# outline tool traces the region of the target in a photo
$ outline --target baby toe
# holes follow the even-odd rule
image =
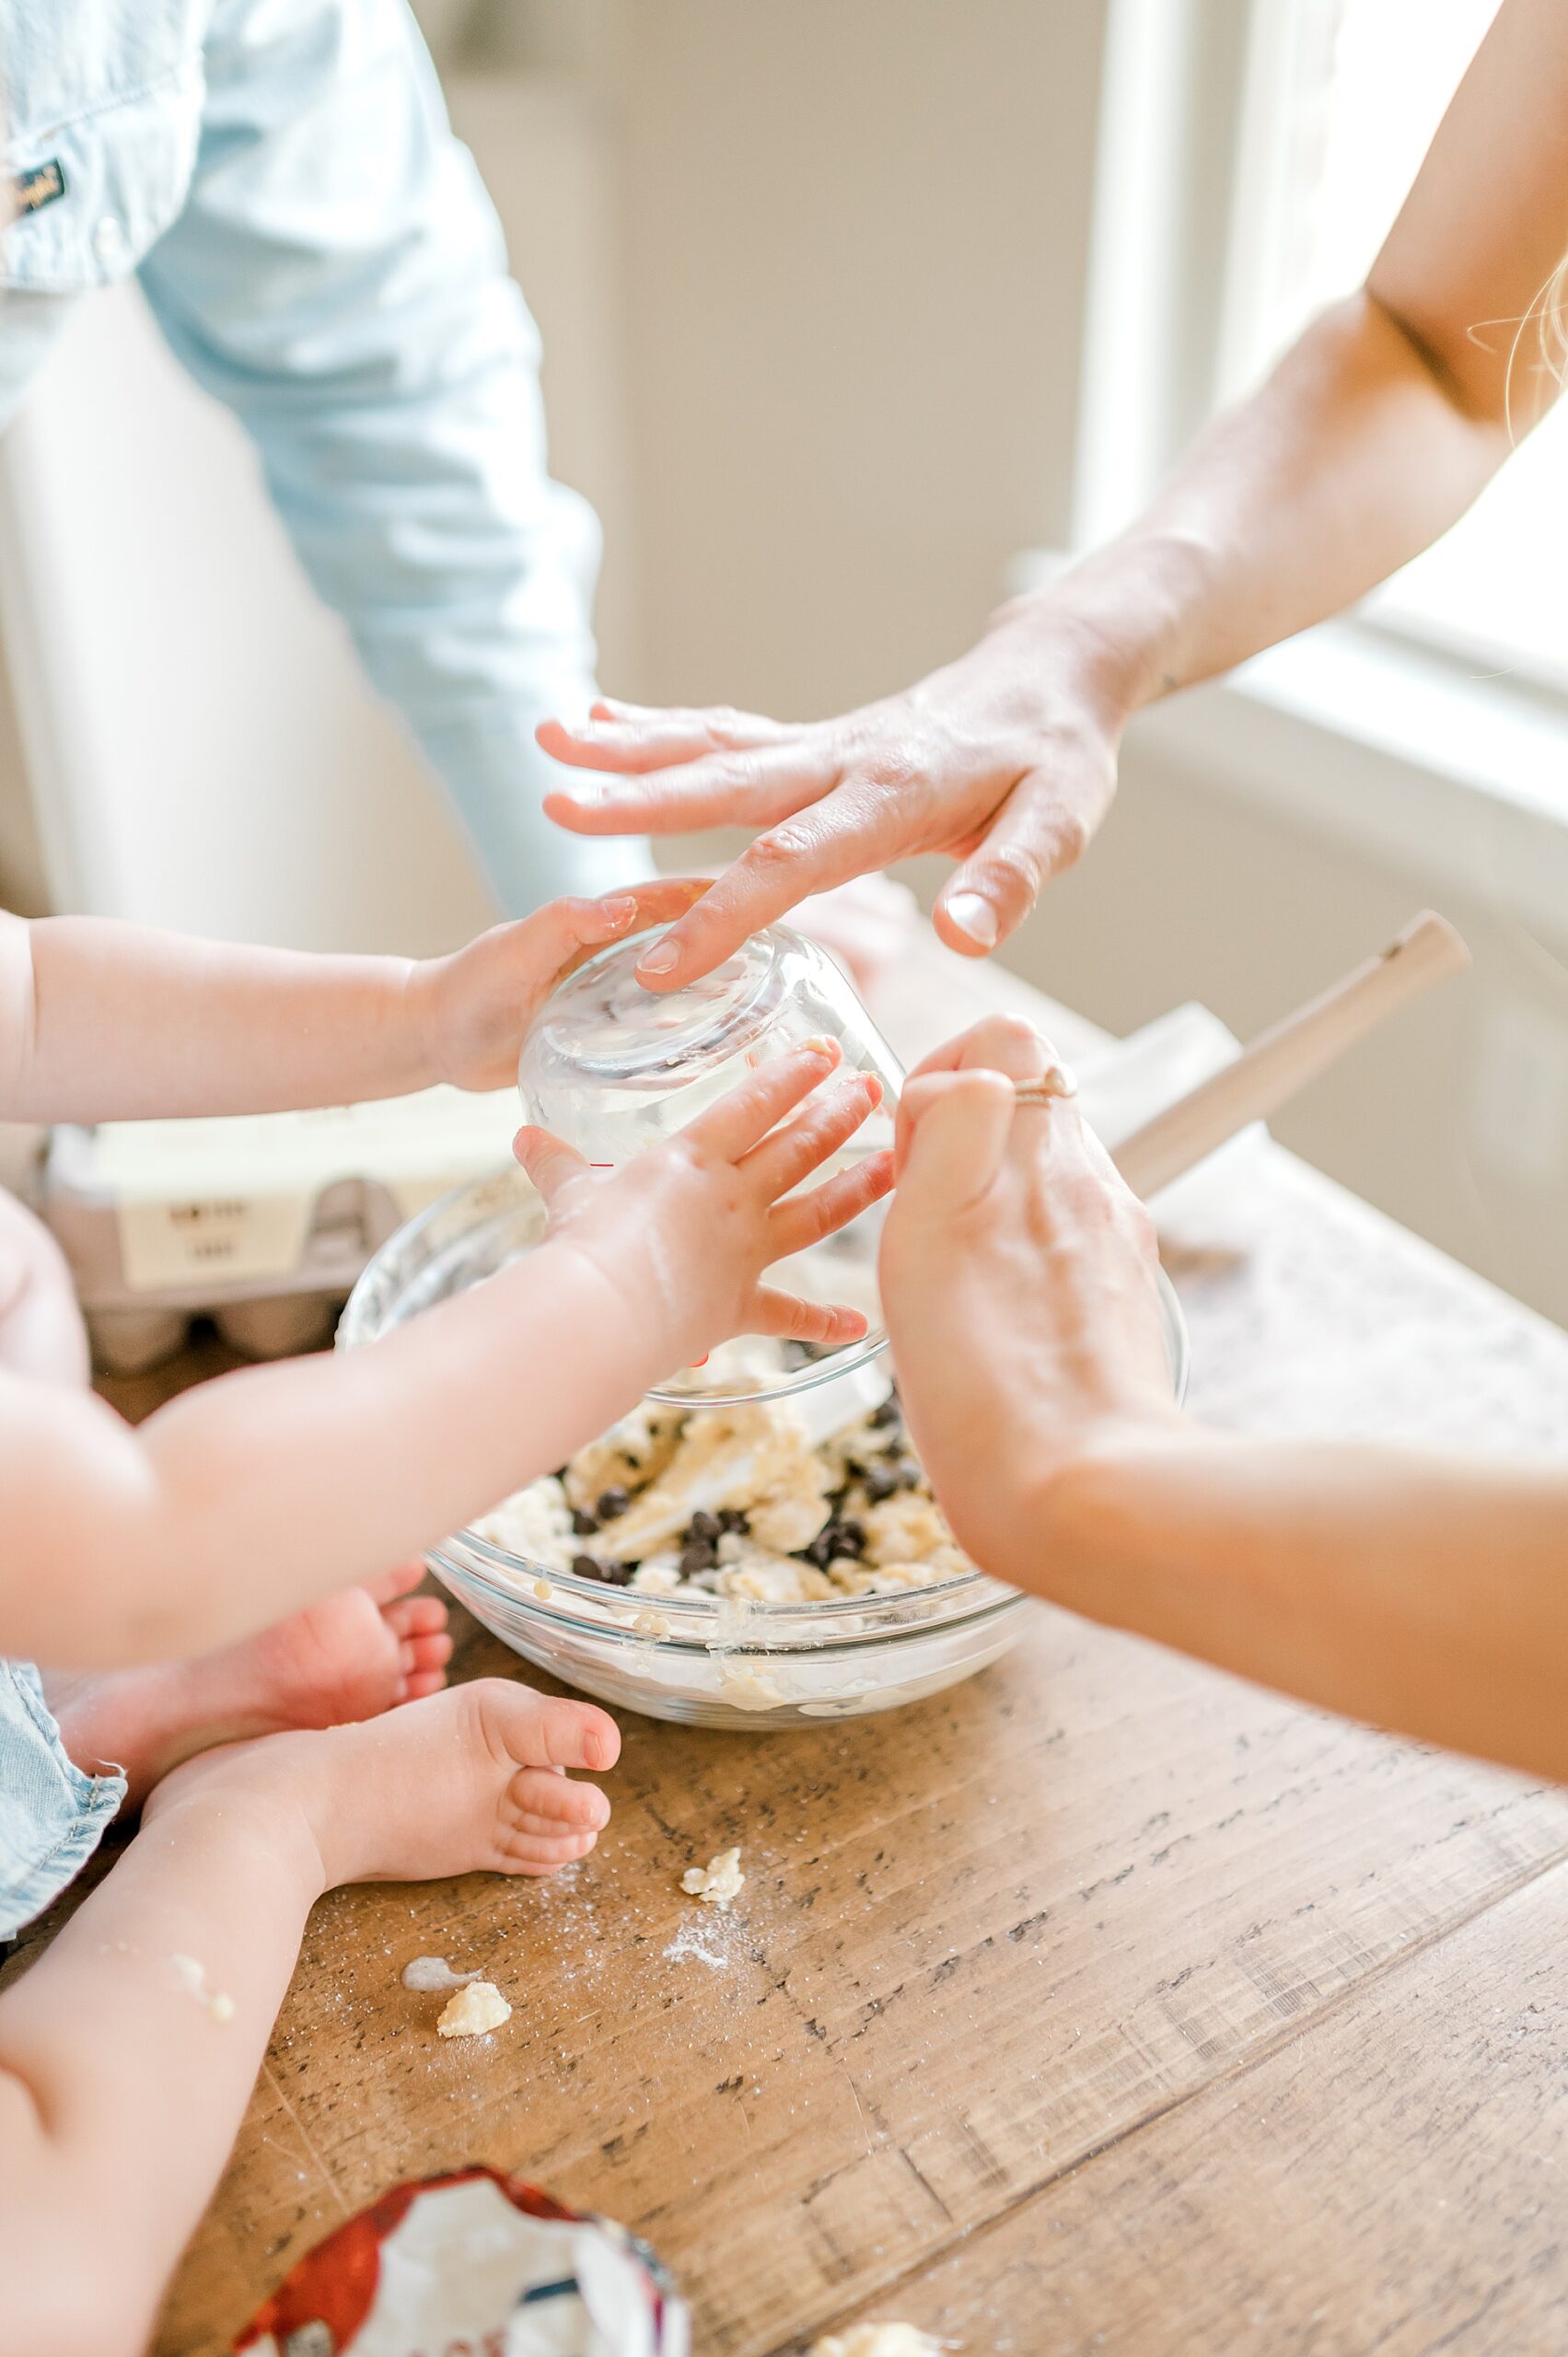
[[[450,1659],[453,1649],[453,1639],[442,1630],[406,1637],[400,1643],[399,1655],[401,1666],[408,1672],[422,1671],[442,1666]]]
[[[609,1821],[611,1807],[606,1795],[595,1785],[578,1782],[548,1770],[526,1770],[514,1780],[509,1797],[512,1811],[541,1819],[559,1831],[602,1826]]]
[[[416,1559],[377,1578],[364,1583],[366,1593],[379,1605],[387,1605],[398,1598],[406,1596],[424,1582],[426,1567],[422,1560]]]
[[[437,1633],[446,1628],[448,1617],[446,1603],[436,1597],[416,1596],[403,1599],[383,1608],[382,1620],[401,1638],[424,1636]]]
[[[540,1767],[576,1768],[601,1771],[612,1766],[620,1752],[620,1731],[609,1714],[592,1705],[564,1699],[533,1695],[537,1713],[533,1741],[526,1755],[530,1763]]]
[[[508,1871],[524,1875],[546,1875],[591,1853],[598,1836],[592,1830],[568,1836],[545,1838],[515,1831],[502,1846]]]

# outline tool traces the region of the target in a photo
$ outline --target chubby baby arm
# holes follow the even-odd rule
[[[315,1107],[403,1094],[446,1079],[466,1088],[502,1087],[514,1078],[523,1029],[535,1005],[563,969],[630,931],[679,915],[703,888],[702,883],[660,879],[598,900],[566,900],[488,933],[452,956],[430,960],[317,955],[197,939],[111,921],[65,917],[29,923],[0,912],[0,1118],[43,1122],[254,1112]]]
[[[528,1132],[524,1149],[552,1207],[552,1235],[537,1251],[358,1353],[245,1369],[180,1395],[134,1432],[99,1400],[0,1376],[0,1421],[8,1439],[0,1465],[0,1646],[66,1667],[95,1667],[187,1655],[230,1640],[428,1547],[573,1451],[623,1413],[651,1384],[744,1325],[827,1341],[851,1338],[863,1324],[854,1313],[794,1302],[761,1283],[765,1268],[851,1218],[891,1182],[891,1156],[875,1156],[804,1194],[790,1192],[854,1132],[876,1101],[876,1084],[857,1077],[820,1090],[838,1051],[805,1050],[763,1067],[674,1139],[610,1177],[588,1172],[554,1140]]]

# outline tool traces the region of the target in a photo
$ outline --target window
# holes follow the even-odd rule
[[[1414,176],[1432,134],[1498,7],[1493,0],[1254,0],[1246,96],[1242,113],[1219,380],[1227,396],[1254,379],[1316,310],[1363,278]],[[1446,648],[1473,667],[1521,673],[1568,687],[1568,401],[1523,444],[1468,517],[1366,602],[1365,615],[1380,624]]]

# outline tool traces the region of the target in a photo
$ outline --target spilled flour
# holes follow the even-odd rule
[[[672,1943],[662,1952],[666,1960],[678,1961],[695,1959],[715,1970],[727,1970],[729,1959],[722,1953],[704,1944],[703,1934],[708,1926],[701,1919],[694,1918],[682,1925]]]

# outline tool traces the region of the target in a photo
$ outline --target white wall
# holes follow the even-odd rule
[[[1092,0],[662,0],[624,12],[620,64],[633,421],[645,586],[645,684],[660,696],[722,700],[792,713],[830,711],[900,683],[964,644],[998,598],[1007,557],[1042,533],[1060,539],[1068,514],[1102,8]]]

